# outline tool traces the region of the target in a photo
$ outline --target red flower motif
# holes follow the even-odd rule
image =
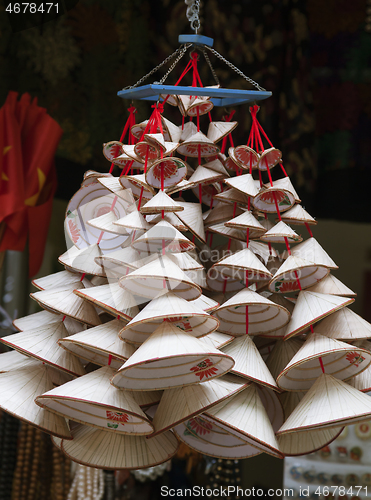
[[[201,418],[197,417],[193,418],[192,418],[186,423],[186,427],[194,433],[198,434],[199,435],[204,435],[209,434],[213,427],[211,423]]]
[[[360,363],[362,363],[365,359],[362,355],[356,352],[351,352],[347,354],[346,359],[352,364],[357,367],[358,367]]]
[[[282,202],[285,198],[285,193],[281,191],[267,191],[269,192],[262,193],[260,197],[261,200],[267,203],[275,203],[275,197],[278,203]]]
[[[297,291],[298,289],[298,283],[295,281],[277,281],[275,285],[275,291],[280,293]]]
[[[166,161],[162,162],[161,162],[153,167],[152,171],[153,175],[157,180],[161,180],[162,171],[163,169],[163,172],[164,180],[173,177],[176,173],[178,169],[178,167],[175,161]]]
[[[108,411],[107,409],[106,414],[107,418],[114,421],[118,421],[122,424],[126,423],[129,419],[129,417],[126,413],[120,412]]]
[[[68,221],[70,235],[72,240],[74,244],[76,244],[80,237],[79,231],[75,223],[70,219]]]
[[[122,149],[121,145],[117,144],[114,144],[110,147],[109,152],[109,157],[110,155],[111,159],[115,159],[118,156],[122,154]]]
[[[213,365],[210,359],[205,359],[195,366],[190,369],[192,371],[202,380],[205,376],[207,378],[210,376],[214,375],[218,372],[218,368],[211,366]]]

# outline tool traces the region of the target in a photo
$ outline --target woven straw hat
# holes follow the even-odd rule
[[[200,152],[200,157],[206,157],[215,156],[219,152],[219,148],[201,132],[195,132],[192,136],[188,137],[185,141],[178,146],[177,151],[178,153],[187,157],[198,157]]]
[[[242,290],[245,286],[243,281],[235,279],[230,276],[224,276],[215,271],[215,269],[209,269],[206,282],[208,289],[214,292],[220,292],[224,294],[233,294],[234,292]]]
[[[105,430],[95,429],[85,426],[81,426],[72,432],[73,438],[71,442],[64,440],[62,442],[62,451],[72,460],[83,465],[96,468],[117,470],[120,469],[138,469],[152,467],[167,461],[174,456],[178,448],[178,442],[173,433],[169,432],[155,438],[148,439],[144,436],[120,435]]]
[[[200,116],[208,113],[212,110],[214,106],[213,102],[209,100],[205,100],[205,98],[203,97],[196,97],[190,105],[188,106],[187,111],[187,115],[190,116],[194,117],[198,115]]]
[[[254,343],[248,335],[245,335],[234,340],[226,346],[222,348],[222,351],[230,356],[234,359],[235,364],[231,371],[233,373],[278,391],[277,385]]]
[[[301,432],[299,437],[294,433],[290,433],[277,436],[277,440],[279,444],[280,449],[285,456],[298,456],[310,454],[323,448],[337,438],[343,430],[343,427],[338,427],[331,429],[317,429],[310,431]]]
[[[276,213],[276,209],[275,198],[276,198],[278,207],[281,213],[288,210],[297,202],[300,202],[293,186],[289,178],[287,177],[273,182],[273,187],[269,184],[264,184],[253,200],[253,204],[255,208],[263,212],[272,213]]]
[[[332,295],[306,291],[300,291],[292,315],[291,319],[288,325],[284,339],[286,340],[300,333],[306,329],[311,325],[326,317],[344,307],[354,302],[354,299],[340,297]]]
[[[124,228],[117,225],[115,223],[118,219],[114,211],[111,211],[94,219],[87,221],[88,225],[102,231],[111,233],[125,235],[129,232]]]
[[[224,223],[228,221],[233,218],[233,214],[239,216],[245,213],[237,206],[235,211],[233,205],[224,203],[218,203],[218,206],[210,210],[205,219],[204,218],[204,223],[205,227],[219,223],[224,222]]]
[[[202,294],[202,295],[193,301],[192,300],[192,304],[201,309],[207,312],[211,312],[215,310],[219,307],[219,302],[218,302],[213,299]]]
[[[85,371],[77,358],[64,350],[58,345],[57,341],[61,338],[68,336],[68,332],[65,327],[62,320],[58,323],[56,322],[49,325],[47,324],[34,329],[14,334],[1,339],[1,342],[10,347],[15,349],[22,354],[29,356],[58,368],[70,374],[77,376],[83,375]]]
[[[179,231],[166,221],[162,220],[154,226],[149,229],[146,233],[138,238],[132,243],[132,247],[140,251],[146,251],[150,253],[159,252],[165,247],[165,251],[169,251],[174,253],[186,251],[196,248],[195,246],[189,239],[182,235]]]
[[[74,294],[74,290],[85,290],[83,283],[79,282],[71,285],[67,288],[66,286],[50,290],[46,290],[33,293],[29,295],[40,304],[40,306],[47,309],[70,317],[80,322],[85,323],[91,326],[98,326],[101,322],[97,313],[92,305],[87,303],[83,300]]]
[[[101,266],[97,265],[94,258],[101,256],[102,252],[97,244],[94,244],[82,249],[79,249],[74,245],[58,258],[58,261],[62,264],[68,269],[72,271],[100,276],[104,276]]]
[[[205,243],[206,239],[203,220],[202,215],[202,208],[200,203],[194,203],[179,201],[176,203],[185,209],[181,212],[177,212],[176,215],[180,220],[188,229],[188,230],[200,240]]]
[[[302,289],[305,289],[311,286],[327,276],[329,272],[328,268],[322,265],[317,264],[295,255],[290,255],[282,264],[274,275],[268,286],[269,290],[273,292],[288,293]]]
[[[234,239],[241,241],[246,241],[246,233],[242,230],[230,227],[227,227],[224,223],[221,223],[210,226],[209,226],[208,230],[215,233],[225,236],[229,238]]]
[[[285,243],[285,238],[290,242],[301,242],[303,238],[294,231],[286,224],[282,221],[280,221],[263,235],[260,238],[264,241],[276,243]]]
[[[53,383],[51,377],[52,368],[49,368],[41,363],[33,362],[33,363],[19,369],[0,374],[0,408],[15,417],[31,425],[36,427],[49,434],[66,439],[71,439],[71,435],[65,419],[61,418],[46,410],[39,408],[34,402],[35,397],[53,388]]]
[[[248,458],[259,454],[263,452],[245,441],[230,433],[226,427],[216,424],[202,415],[190,419],[178,425],[173,429],[176,436],[188,446],[192,449],[207,456],[229,459],[237,459]]]
[[[150,165],[148,166],[145,178],[148,185],[160,189],[162,186],[162,176],[163,178],[163,184],[164,188],[168,188],[177,185],[183,180],[184,180],[187,174],[187,166],[184,161],[176,157],[166,157],[155,161]]]
[[[203,165],[204,167],[215,171],[223,175],[223,179],[229,177],[229,175],[222,162],[219,158],[210,161]]]
[[[337,295],[344,296],[355,297],[357,294],[350,289],[334,276],[332,274],[328,274],[327,276],[318,283],[306,290],[310,291],[329,294],[333,295]]]
[[[318,223],[300,204],[296,204],[289,210],[283,213],[281,218],[284,222],[288,222],[294,225],[306,225],[304,224],[313,225],[317,225]]]
[[[277,376],[277,383],[281,389],[289,391],[304,391],[309,389],[322,372],[332,375],[341,380],[346,380],[358,374],[368,367],[371,362],[371,353],[365,350],[324,336],[317,333],[309,334],[307,339],[303,345],[290,361],[281,373]]]
[[[196,270],[204,269],[204,266],[194,259],[191,255],[186,252],[181,252],[183,253],[174,253],[168,254],[168,257],[176,263],[183,271]]]
[[[270,279],[271,274],[267,269],[249,248],[246,248],[236,253],[221,259],[211,267],[211,269],[221,273],[225,276],[233,276],[233,278],[245,281],[246,277],[246,271],[248,274],[248,280],[257,281]]]
[[[115,158],[121,154],[122,154],[122,146],[123,146],[122,142],[118,141],[110,141],[108,142],[103,144],[103,154],[107,160],[112,162]]]
[[[225,401],[244,389],[250,382],[229,374],[200,384],[193,384],[185,387],[181,387],[165,390],[152,422],[155,428],[154,436],[174,427],[180,423],[192,417],[196,416],[222,401]]]
[[[116,369],[120,368],[125,361],[134,353],[135,349],[134,347],[126,343],[119,338],[119,331],[126,325],[122,321],[115,319],[104,324],[76,334],[67,337],[61,338],[58,342],[60,346],[77,356],[95,364],[103,366],[110,364],[112,368]]]
[[[271,147],[260,154],[258,165],[259,170],[265,171],[269,169],[272,169],[276,164],[280,162],[282,158],[282,154],[281,151],[275,148]]]
[[[177,229],[178,230],[184,232],[188,230],[188,229],[173,212],[165,212],[163,218],[162,215],[163,214],[151,215],[147,217],[149,225],[154,225],[163,220],[167,222]]]
[[[188,180],[193,186],[197,186],[200,184],[211,184],[218,181],[222,181],[224,179],[225,175],[221,173],[209,168],[204,165],[199,165],[194,172]]]
[[[278,340],[275,344],[272,350],[268,356],[265,362],[275,380],[285,367],[299,350],[303,346],[303,341],[297,338],[293,338],[286,341]]]
[[[141,207],[140,212],[143,214],[157,214],[163,212],[179,212],[185,209],[182,207],[163,191],[159,191],[154,197]]]
[[[123,188],[127,189],[131,189],[132,193],[134,197],[139,198],[141,194],[144,199],[151,199],[155,192],[152,186],[149,185],[146,181],[145,174],[140,174],[136,175],[126,175],[119,178],[121,184]]]
[[[288,310],[264,297],[246,288],[236,294],[230,299],[223,303],[213,314],[220,322],[219,331],[223,333],[227,333],[235,336],[246,335],[246,317],[248,314],[248,332],[252,335],[258,335],[261,333],[267,333],[275,330],[287,324],[290,318],[290,314]]]
[[[137,210],[136,210],[122,218],[117,220],[114,224],[130,230],[147,230],[151,228],[150,224],[146,221],[141,213]]]
[[[155,329],[164,320],[170,321],[173,325],[178,327],[196,337],[201,337],[215,331],[219,325],[219,321],[199,307],[195,306],[194,301],[188,301],[179,297],[174,294],[169,292],[154,299],[141,310],[123,329],[120,333],[121,338],[127,340],[131,340],[137,343],[142,343]]]
[[[206,381],[225,374],[233,367],[234,363],[232,358],[214,348],[207,346],[196,338],[167,322],[163,322],[137,350],[112,378],[112,383],[117,387],[129,390],[159,390],[188,385]]]
[[[86,289],[75,290],[75,294],[85,300],[106,311],[115,316],[119,316],[129,321],[137,314],[139,310],[135,298],[126,290],[120,287],[118,283],[110,283],[110,284],[98,286],[92,288]]]
[[[79,282],[81,278],[81,274],[79,274],[65,270],[59,272],[36,279],[32,281],[33,285],[40,290],[43,290],[53,288],[60,287],[64,285],[70,285],[74,283]]]
[[[46,392],[36,398],[35,402],[40,406],[52,412],[80,423],[118,433],[137,435],[150,435],[153,431],[152,425],[130,393],[117,389],[110,383],[110,379],[116,372],[108,366],[101,368]]]
[[[183,142],[185,141],[197,133],[197,127],[195,123],[190,121],[189,121],[185,123],[183,128],[181,132],[180,140]]]
[[[205,336],[200,339],[202,342],[212,342],[215,347],[219,349],[231,343],[234,339],[234,337],[229,335],[223,334],[219,332],[213,332]]]
[[[164,140],[163,136],[160,132],[159,134],[147,134],[144,136],[146,140],[137,142],[134,146],[134,152],[137,157],[142,161],[147,159],[147,161],[151,161],[156,160],[160,157],[161,151],[165,150],[164,144]],[[155,140],[151,141],[146,139],[146,135],[151,135],[157,137],[157,141]]]
[[[168,291],[172,291],[176,294],[188,300],[194,299],[201,295],[201,288],[193,282],[167,255],[160,256],[155,260],[124,276],[119,280],[120,286],[131,292],[132,294],[142,296],[151,299]]]
[[[97,258],[96,262],[103,267],[105,273],[110,275],[113,270],[116,270],[120,277],[130,271],[136,268],[133,264],[140,259],[142,254],[130,247],[126,247],[115,251]]]
[[[247,207],[249,198],[247,195],[242,193],[236,189],[232,188],[216,194],[212,197],[216,200],[224,203],[235,204],[241,207]]]
[[[234,148],[233,147],[229,148],[228,152],[230,157],[235,164],[244,169],[256,169],[258,165],[259,159],[259,154],[254,151],[253,149],[245,145],[241,145]]]
[[[0,373],[4,373],[13,370],[17,370],[31,364],[34,364],[34,360],[16,351],[11,351],[9,352],[5,352],[0,354]]]
[[[45,310],[23,317],[13,320],[13,324],[16,329],[20,331],[23,331],[27,329],[33,329],[39,326],[52,323],[53,322],[58,322],[62,319],[62,315],[53,313]]]
[[[323,265],[331,269],[337,269],[338,267],[317,241],[315,238],[312,237],[295,246],[292,250],[292,255],[301,257],[309,261],[314,262],[319,265]]]
[[[276,434],[281,435],[288,433],[300,432],[308,430],[341,427],[345,425],[351,424],[370,419],[371,413],[371,401],[369,397],[344,382],[324,373],[317,380],[305,395],[298,405]]]
[[[206,415],[216,421],[228,427],[232,433],[237,432],[238,437],[244,437],[248,443],[253,444],[269,454],[275,456],[282,457],[270,420],[259,396],[256,384],[251,385],[235,395],[229,400],[221,402],[216,406],[205,410]]]
[[[278,255],[275,249],[271,247],[271,249],[268,244],[257,241],[252,241],[250,242],[249,243],[249,249],[262,258],[263,262],[267,265],[271,259],[277,257]]]
[[[260,223],[252,214],[252,213],[248,210],[238,216],[233,218],[224,224],[228,227],[237,228],[246,230],[249,229],[249,238],[253,239],[259,237],[267,231]]]
[[[225,183],[230,187],[238,191],[243,194],[253,198],[258,194],[258,189],[254,180],[251,174],[246,174],[238,176],[227,179],[225,179]]]
[[[346,341],[352,341],[362,339],[371,338],[371,324],[366,321],[360,316],[345,306],[344,308],[327,317],[316,325],[316,332],[334,339],[340,339]]]

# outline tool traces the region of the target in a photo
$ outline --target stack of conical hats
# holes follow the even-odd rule
[[[264,452],[278,457],[308,453],[333,441],[344,425],[371,418],[371,403],[364,393],[371,388],[371,326],[349,308],[356,294],[330,273],[338,267],[309,230],[317,222],[304,208],[282,165],[282,153],[273,147],[254,147],[253,141],[230,148],[225,157],[227,139],[238,122],[211,122],[204,134],[196,120],[183,120],[183,127],[169,122],[156,107],[150,119],[133,127],[130,144],[113,141],[104,145],[103,154],[123,170],[121,177],[90,172],[68,205],[65,227],[71,243],[59,260],[65,270],[33,281],[37,290],[30,295],[44,310],[14,321],[18,332],[0,340],[14,351],[0,355],[0,408],[62,440],[61,449],[71,459],[82,464],[109,469],[150,467],[170,459],[176,453],[179,440],[203,454],[224,458],[247,458]],[[207,98],[171,97],[171,103],[178,106],[185,118],[208,113],[214,104]],[[281,167],[284,176],[273,182],[270,171]],[[253,136],[260,129],[255,123]]]

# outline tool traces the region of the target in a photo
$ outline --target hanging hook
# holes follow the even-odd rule
[[[185,4],[187,5],[186,17],[190,23],[191,29],[195,31],[197,35],[199,30],[201,25],[199,16],[200,6],[200,0],[185,0]]]

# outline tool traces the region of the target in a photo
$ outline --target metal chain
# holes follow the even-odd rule
[[[213,67],[206,51],[203,47],[202,50],[201,48],[202,52],[209,67],[216,83],[218,85],[220,85],[220,82],[218,77]]]
[[[240,70],[229,61],[226,59],[214,49],[210,47],[205,45],[205,48],[211,52],[217,57],[221,60],[240,76],[242,77],[251,84],[261,91],[265,91],[266,89],[262,87],[256,82],[250,78],[248,77]]]
[[[122,89],[123,90],[131,89],[136,87],[157,71],[164,65],[172,59],[178,54],[181,53],[181,56],[176,60],[175,65],[184,54],[191,44],[183,44],[175,51],[154,68],[148,73],[139,80],[133,85],[132,86],[128,86]],[[170,70],[172,70],[174,65],[173,64]],[[170,71],[165,75],[166,78]]]
[[[192,46],[191,42],[183,45],[180,47],[183,47],[178,56],[170,67],[166,74],[163,76],[159,82],[159,84],[163,84],[167,78],[168,76],[173,70],[177,64],[184,55],[190,46]]]
[[[187,6],[186,16],[189,22],[191,27],[195,32],[197,34],[199,29],[201,25],[199,16],[200,8],[200,0],[185,0],[185,2]]]

